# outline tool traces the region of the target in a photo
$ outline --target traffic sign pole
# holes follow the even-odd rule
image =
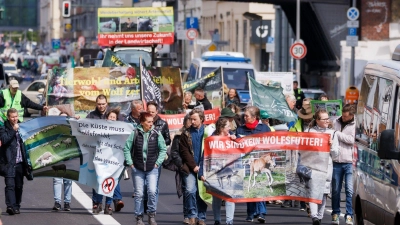
[[[296,6],[297,4],[296,11],[296,42],[299,43],[300,43],[300,0],[297,0]],[[301,70],[300,59],[297,59],[296,62],[296,76],[299,89],[301,86],[301,78],[300,80]]]
[[[351,48],[351,56],[350,71],[350,75],[349,83],[350,87],[352,84],[354,87],[355,83],[354,71],[355,67],[355,47],[354,44]],[[359,16],[359,13],[357,9],[357,15],[354,15],[353,20],[357,20]],[[355,8],[356,6],[356,0],[353,0],[352,3],[352,8]],[[348,15],[349,17],[349,12]]]

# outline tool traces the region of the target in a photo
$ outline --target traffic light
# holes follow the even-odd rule
[[[71,1],[63,1],[62,4],[62,13],[63,17],[70,17],[71,11]]]

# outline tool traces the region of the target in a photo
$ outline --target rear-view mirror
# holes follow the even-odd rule
[[[397,151],[395,143],[395,130],[391,129],[389,129],[381,132],[378,142],[378,157],[381,159],[393,159],[398,160],[400,156],[400,153]]]
[[[43,94],[44,90],[44,88],[41,88],[37,91],[42,94]]]

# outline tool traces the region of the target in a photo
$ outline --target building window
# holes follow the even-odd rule
[[[246,57],[247,55],[247,38],[248,40],[247,33],[247,20],[243,20],[243,42],[242,40],[243,46],[243,53]]]

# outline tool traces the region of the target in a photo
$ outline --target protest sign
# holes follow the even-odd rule
[[[121,106],[121,112],[125,114],[130,113],[130,104],[132,100],[140,99],[140,81],[134,67],[119,67],[109,68],[103,67],[101,68],[78,68],[68,69],[62,72],[53,73],[48,76],[47,99],[47,104],[50,106],[65,104],[72,104],[75,114],[85,117],[88,113],[96,108],[96,104],[95,102],[98,95],[102,94],[107,97],[109,107]]]
[[[183,125],[183,120],[186,115],[187,114],[176,114],[172,115],[158,114],[160,117],[162,119],[166,121],[169,127],[169,129],[180,129]],[[218,109],[213,109],[211,110],[205,110],[204,113],[205,117],[204,124],[208,125],[209,124],[216,123],[220,115],[220,110]]]
[[[191,91],[193,94],[196,88],[200,88],[204,90],[208,99],[211,103],[214,109],[215,108],[222,108],[222,104],[224,96],[223,89],[223,80],[222,67],[219,67],[207,75],[199,79],[192,81],[183,83],[183,92],[190,91]]]
[[[136,7],[134,8],[98,8],[98,44],[101,46],[114,46],[118,45],[125,46],[148,46],[160,44],[174,44],[174,18],[173,7]]]
[[[129,123],[114,121],[87,119],[68,119],[64,116],[55,116],[50,119],[47,117],[40,117],[20,124],[20,133],[25,145],[28,157],[28,162],[32,165],[34,177],[61,177],[77,181],[82,184],[88,185],[94,189],[100,194],[112,197],[115,186],[118,182],[124,168],[123,164],[124,160],[123,150],[125,142],[129,135],[133,130],[133,126]]]
[[[297,117],[295,113],[289,108],[287,103],[285,97],[282,92],[282,87],[270,87],[259,83],[249,76],[250,94],[253,105],[259,108],[259,109],[267,112],[270,118],[277,119],[287,122],[297,121]]]
[[[102,66],[103,67],[131,67],[128,62],[126,62],[118,56],[117,57],[116,53],[111,50],[107,50],[103,59]]]
[[[266,86],[280,88],[278,87],[282,87],[283,91],[283,94],[293,94],[293,72],[257,72],[256,75],[256,81]]]
[[[312,100],[311,103],[312,108],[312,112],[314,115],[316,111],[320,109],[323,109],[327,111],[330,118],[333,119],[342,116],[342,101],[340,100],[334,100],[322,101]]]
[[[212,136],[205,139],[204,144],[204,175],[206,179],[205,185],[208,193],[231,202],[254,202],[276,200],[298,200],[308,202],[321,203],[327,175],[330,150],[329,143],[329,135],[319,133],[270,132],[250,135],[234,141],[228,137]]]
[[[156,102],[158,104],[159,108],[158,110],[163,110],[161,103],[161,96],[160,87],[156,84],[155,84],[151,75],[144,65],[144,61],[142,58],[140,68],[141,74],[140,78],[141,80],[141,90],[142,98],[141,98],[145,106],[148,102],[152,101]]]

